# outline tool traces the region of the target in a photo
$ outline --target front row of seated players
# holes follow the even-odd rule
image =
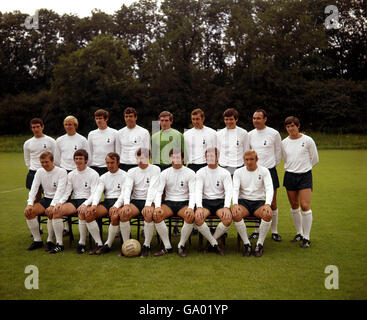
[[[247,151],[244,155],[245,166],[235,171],[232,184],[230,172],[218,166],[218,149],[209,147],[205,155],[208,165],[196,173],[183,165],[184,154],[180,149],[170,151],[172,166],[161,173],[159,167],[149,164],[150,150],[141,148],[136,155],[138,167],[131,169],[127,173],[118,168],[119,162],[119,154],[109,153],[106,158],[108,172],[100,177],[94,170],[87,167],[88,155],[85,150],[76,150],[74,158],[77,168],[68,174],[66,183],[66,170],[54,166],[52,153],[46,152],[41,155],[42,168],[36,173],[35,180],[29,195],[28,205],[25,211],[27,222],[34,238],[34,242],[28,250],[36,249],[43,246],[36,216],[45,213],[51,222],[47,224],[49,233],[46,249],[49,253],[57,253],[63,251],[63,226],[62,217],[78,213],[80,238],[77,248],[77,253],[84,253],[87,230],[89,230],[97,245],[89,254],[100,254],[109,252],[120,224],[121,233],[124,241],[130,238],[130,220],[141,212],[144,217],[144,227],[145,239],[142,251],[142,257],[148,256],[155,227],[165,247],[154,255],[159,256],[172,252],[165,219],[175,214],[183,218],[184,222],[178,247],[178,254],[182,257],[186,256],[185,244],[192,232],[194,222],[217,254],[224,255],[217,241],[229,228],[233,217],[237,230],[244,243],[243,256],[249,256],[252,250],[247,234],[243,218],[252,215],[261,218],[260,234],[255,251],[255,256],[260,257],[263,252],[263,243],[270,226],[272,215],[270,205],[273,195],[273,187],[269,170],[257,165],[257,155],[255,151]],[[99,228],[95,220],[109,214],[111,222],[106,243],[102,244]],[[206,217],[216,214],[221,220],[213,235],[205,222]],[[32,208],[33,201],[40,184],[44,187],[45,197]],[[56,244],[52,241],[53,231],[56,236]],[[104,191],[104,202],[99,202]],[[233,197],[232,213],[230,206]],[[73,191],[73,200],[69,198]],[[164,192],[166,198],[161,201]]]

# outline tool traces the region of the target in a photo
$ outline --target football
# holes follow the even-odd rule
[[[141,246],[140,242],[135,239],[130,239],[123,243],[122,248],[122,253],[127,257],[134,257],[139,255],[141,251]]]

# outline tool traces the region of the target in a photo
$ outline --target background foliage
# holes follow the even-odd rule
[[[325,9],[330,3],[325,0],[201,0],[165,0],[159,4],[152,0],[142,0],[120,8],[112,16],[96,9],[86,18],[65,14],[61,16],[51,10],[39,10],[39,29],[26,30],[24,23],[27,15],[20,12],[0,13],[0,135],[29,132],[29,120],[37,115],[45,120],[47,134],[62,135],[62,119],[70,113],[79,118],[81,134],[94,129],[93,112],[100,107],[111,112],[110,127],[123,127],[122,110],[131,105],[138,110],[141,124],[149,129],[161,110],[168,109],[175,115],[174,126],[181,130],[189,127],[191,110],[198,106],[207,112],[207,124],[215,128],[222,122],[222,113],[228,107],[235,107],[241,112],[239,125],[248,128],[254,108],[262,106],[270,113],[269,125],[280,130],[285,117],[292,114],[300,117],[304,129],[332,133],[367,132],[367,35],[366,2],[362,0],[348,1],[335,1],[340,18],[332,24],[338,28],[326,28],[325,23],[330,14],[325,14]]]

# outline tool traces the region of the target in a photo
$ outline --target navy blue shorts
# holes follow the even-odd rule
[[[120,169],[126,172],[129,170],[138,166],[137,164],[126,164],[120,163],[119,165],[119,169]]]
[[[39,203],[46,209],[49,207],[53,199],[51,198],[49,198],[43,197],[40,201]]]
[[[100,176],[107,172],[108,172],[108,171],[107,167],[100,167],[93,166],[89,167],[96,171],[99,175]]]
[[[252,200],[242,199],[238,199],[238,204],[239,204],[243,206],[249,211],[250,215],[250,216],[254,216],[254,212],[266,203],[265,202],[264,200]]]
[[[87,199],[72,199],[66,202],[73,204],[73,205],[76,209],[80,208],[78,207],[83,204],[86,200]]]
[[[131,199],[130,203],[134,205],[134,206],[139,210],[140,214],[145,206],[145,204],[146,200],[132,199]]]
[[[211,200],[207,199],[203,199],[202,202],[203,208],[207,209],[209,210],[211,215],[216,215],[216,212],[224,207],[224,199],[215,199]]]
[[[200,169],[208,165],[206,163],[202,164],[190,164],[192,163],[188,164],[188,168],[192,169],[195,173]]]
[[[109,199],[104,199],[104,201],[100,202],[100,205],[103,205],[106,209],[108,212],[110,208],[114,205],[117,200],[117,198],[111,198]]]
[[[183,208],[183,207],[188,206],[189,202],[188,200],[186,201],[174,201],[166,200],[161,203],[167,205],[172,211],[174,215],[177,215],[178,211]]]
[[[283,185],[286,189],[287,190],[292,191],[296,191],[310,188],[312,191],[313,185],[312,172],[311,170],[305,173],[295,173],[287,172],[286,170],[284,177]]]
[[[276,167],[272,167],[274,168],[269,169],[271,176],[273,184],[273,188],[274,190],[280,187],[279,179],[278,176],[277,172]]]
[[[26,177],[26,188],[30,190],[32,186],[33,181],[36,173],[37,172],[33,170],[29,170]],[[42,192],[43,191],[42,186],[41,184],[38,190]]]

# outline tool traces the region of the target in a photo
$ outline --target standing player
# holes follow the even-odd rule
[[[135,155],[137,150],[140,148],[150,149],[150,136],[148,130],[136,124],[137,118],[137,112],[133,107],[129,107],[124,110],[124,118],[126,126],[118,131],[118,135],[116,147],[116,151],[120,156],[120,168],[126,172],[130,169],[137,166]]]
[[[184,134],[185,158],[189,164],[187,166],[195,172],[207,165],[205,155],[206,150],[211,147],[216,147],[216,131],[211,128],[204,126],[204,122],[205,118],[204,112],[200,109],[196,109],[191,112],[191,120],[194,128],[187,130]]]
[[[221,130],[217,132],[217,147],[219,151],[219,165],[222,167],[227,169],[232,176],[236,169],[244,165],[243,159],[243,155],[245,151],[249,149],[249,139],[248,134],[246,130],[237,126],[237,124],[239,117],[237,110],[231,108],[226,110],[223,114],[224,120],[226,127]]]
[[[156,253],[155,256],[161,256],[173,251],[169,240],[168,229],[164,220],[169,217],[175,214],[184,219],[184,224],[181,230],[181,237],[178,246],[178,254],[182,257],[186,257],[185,244],[192,231],[195,217],[194,213],[195,199],[195,172],[183,165],[184,157],[183,149],[172,149],[169,153],[172,166],[161,172],[160,178],[160,182],[155,199],[155,209],[153,215],[156,229],[164,244],[164,249]],[[162,203],[162,195],[165,190],[165,199]]]
[[[256,257],[261,257],[263,253],[263,244],[271,224],[272,215],[271,204],[273,197],[273,186],[271,176],[268,169],[257,164],[258,158],[256,152],[252,150],[247,150],[244,155],[245,167],[237,169],[234,173],[233,180],[233,205],[232,210],[233,218],[237,231],[244,243],[243,256],[250,256],[252,248],[249,240],[247,236],[247,231],[243,218],[250,216],[254,216],[260,218],[261,222],[259,230],[259,236],[254,253]]]
[[[38,118],[33,118],[30,122],[30,127],[34,136],[25,142],[23,146],[24,154],[24,160],[27,167],[29,171],[26,178],[26,188],[30,190],[33,182],[34,176],[37,170],[42,167],[40,161],[40,156],[42,152],[47,151],[52,152],[50,153],[55,154],[56,143],[54,139],[48,136],[43,133],[44,127],[43,121]],[[35,199],[35,203],[39,201],[41,197],[41,192],[39,191]]]
[[[117,135],[118,131],[112,128],[108,127],[109,114],[106,110],[100,109],[94,113],[95,122],[98,128],[92,131],[88,135],[88,142],[90,153],[89,152],[90,163],[90,167],[98,172],[100,176],[105,173],[109,171],[107,167],[106,159],[106,155],[109,153],[119,151],[116,147],[117,141]]]
[[[92,203],[86,213],[85,219],[88,224],[98,219],[108,215],[110,216],[110,223],[109,227],[108,238],[105,244],[97,250],[92,250],[90,254],[100,254],[109,252],[118,230],[119,218],[117,208],[113,206],[123,192],[126,181],[126,174],[123,170],[119,169],[119,155],[115,151],[107,154],[105,160],[108,171],[100,177],[98,185],[92,199]],[[104,194],[104,200],[100,202],[103,192]]]
[[[55,164],[60,167],[65,169],[69,172],[75,169],[76,167],[74,160],[74,154],[76,150],[85,149],[89,155],[89,146],[86,138],[78,133],[76,131],[78,127],[78,120],[73,116],[67,116],[64,120],[63,124],[66,134],[56,139],[56,143]]]
[[[277,242],[281,242],[281,237],[278,233],[277,227],[278,223],[278,211],[276,199],[277,191],[279,187],[279,180],[276,167],[281,161],[281,137],[278,131],[265,125],[268,117],[266,111],[262,109],[257,109],[253,115],[253,125],[256,128],[249,132],[250,144],[250,149],[256,151],[259,159],[258,164],[269,169],[273,181],[274,193],[273,199],[271,204],[272,212],[272,239]],[[257,228],[254,233],[248,239],[257,239],[259,235]]]
[[[122,193],[114,207],[121,207],[118,212],[120,217],[120,228],[124,243],[130,238],[130,220],[141,212],[144,218],[144,242],[142,249],[141,256],[146,258],[149,254],[151,241],[153,237],[154,229],[153,215],[154,209],[153,202],[155,198],[156,192],[159,186],[160,170],[158,166],[148,164],[152,154],[149,149],[141,148],[137,150],[136,157],[138,167],[130,169],[127,174],[127,178],[123,196]],[[124,206],[122,207],[121,206],[123,202]]]
[[[300,122],[298,118],[291,116],[285,119],[285,127],[289,136],[282,141],[282,153],[285,165],[284,186],[286,189],[291,208],[292,217],[296,228],[297,234],[292,241],[294,242],[302,240],[301,247],[306,248],[310,247],[310,234],[312,223],[312,211],[310,207],[312,189],[313,185],[312,178],[312,169],[319,161],[316,145],[312,138],[299,132],[300,126]]]
[[[80,239],[77,248],[77,253],[80,254],[86,252],[86,246],[85,246],[87,231],[88,230],[96,242],[99,249],[102,245],[102,242],[100,237],[99,228],[95,220],[87,224],[85,218],[88,207],[87,208],[87,203],[91,203],[93,195],[99,183],[99,176],[97,172],[87,166],[88,158],[88,153],[82,149],[74,152],[74,160],[76,168],[68,174],[68,180],[65,192],[59,201],[55,208],[53,216],[53,225],[57,242],[56,247],[49,253],[58,253],[64,250],[63,241],[63,222],[62,217],[72,215],[78,212],[79,222],[79,227]],[[73,199],[68,200],[71,194],[73,194]]]
[[[53,214],[54,208],[64,192],[66,186],[67,174],[65,170],[55,166],[54,161],[53,154],[47,151],[40,154],[40,162],[42,167],[37,170],[32,184],[27,203],[28,204],[24,211],[27,221],[28,226],[32,234],[34,240],[30,247],[26,250],[32,250],[43,247],[43,242],[40,235],[39,224],[37,217],[45,213],[49,218],[47,222],[48,235],[46,247],[46,251],[53,249],[55,245],[53,239],[54,235],[51,221]],[[35,199],[40,186],[43,185],[44,195],[40,202],[35,203]]]
[[[159,166],[162,171],[170,167],[171,163],[169,153],[171,149],[181,149],[184,153],[184,139],[183,134],[171,127],[173,122],[173,115],[168,111],[164,111],[160,113],[158,118],[161,130],[152,134],[152,163]],[[173,236],[179,236],[180,232],[176,222],[175,223],[173,232]]]
[[[227,232],[230,226],[232,219],[232,215],[230,209],[233,189],[232,188],[232,182],[230,173],[225,169],[218,166],[218,150],[215,148],[208,148],[205,154],[208,165],[197,172],[196,177],[196,200],[195,223],[198,227],[198,229],[214,248],[217,253],[224,256],[223,252],[218,245],[217,239]],[[205,221],[205,220],[210,214],[218,216],[221,220],[217,227],[213,237]]]

